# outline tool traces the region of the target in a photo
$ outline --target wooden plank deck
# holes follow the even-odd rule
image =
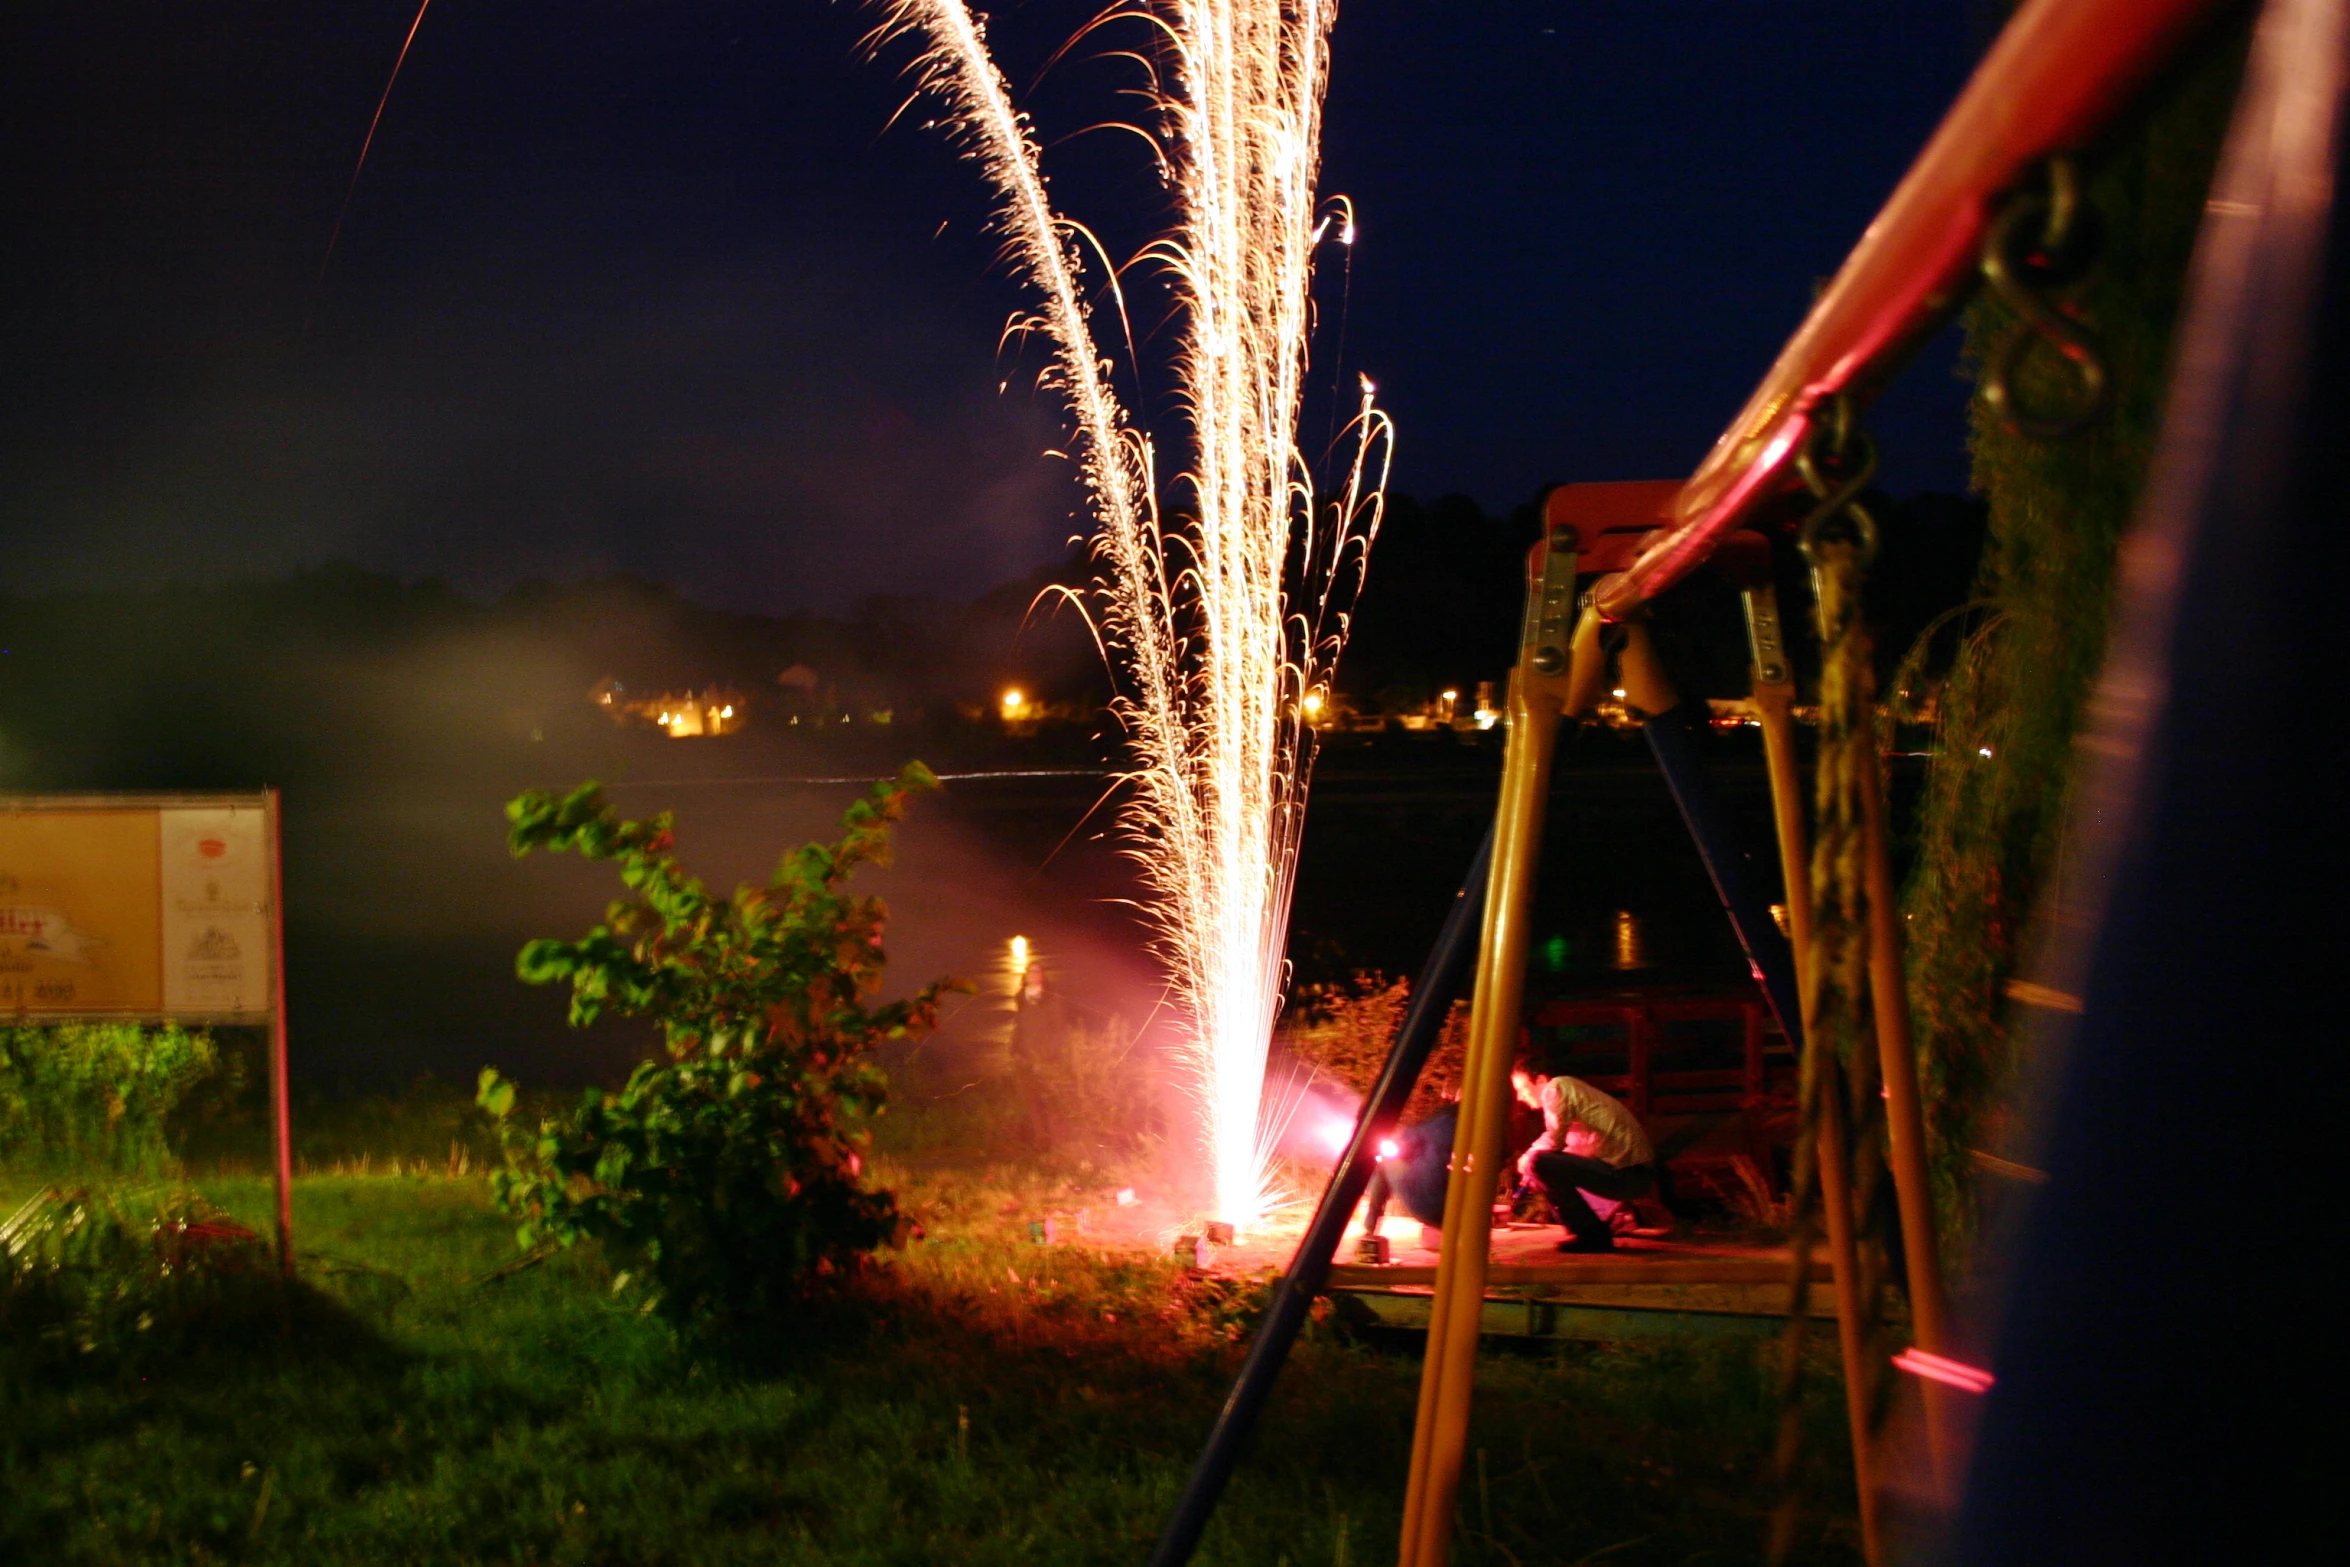
[[[1546,1263],[1488,1264],[1487,1288],[1536,1286],[1719,1285],[1773,1285],[1785,1288],[1791,1281],[1791,1260],[1744,1260],[1707,1257],[1646,1257],[1632,1256],[1563,1256]],[[1334,1263],[1329,1280],[1332,1287],[1433,1287],[1437,1270],[1433,1264],[1376,1266]],[[1814,1283],[1833,1282],[1832,1266],[1824,1260],[1814,1260],[1809,1274]]]
[[[1495,1231],[1486,1281],[1483,1332],[1508,1336],[1597,1339],[1774,1331],[1788,1309],[1793,1259],[1786,1248],[1624,1237],[1613,1254],[1561,1255],[1554,1249],[1561,1232],[1555,1225]],[[1327,1287],[1344,1320],[1366,1327],[1424,1331],[1437,1265],[1433,1249],[1396,1246],[1392,1265],[1335,1264]],[[1813,1257],[1805,1309],[1814,1318],[1833,1317],[1832,1268],[1824,1257]]]
[[[1790,1278],[1791,1253],[1785,1245],[1764,1246],[1702,1236],[1682,1237],[1619,1236],[1616,1252],[1601,1254],[1562,1254],[1555,1249],[1566,1233],[1559,1225],[1497,1226],[1489,1244],[1488,1280],[1497,1283],[1611,1283],[1636,1275],[1654,1282],[1784,1283]],[[1392,1222],[1386,1227],[1393,1261],[1387,1266],[1369,1267],[1342,1258],[1332,1271],[1333,1283],[1343,1275],[1356,1282],[1431,1283],[1438,1259],[1436,1231]],[[1833,1279],[1823,1245],[1814,1247],[1813,1278],[1823,1282]]]

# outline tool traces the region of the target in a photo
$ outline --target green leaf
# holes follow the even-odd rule
[[[516,1085],[501,1078],[494,1068],[484,1068],[478,1077],[477,1105],[494,1118],[502,1120],[509,1114],[515,1101]]]

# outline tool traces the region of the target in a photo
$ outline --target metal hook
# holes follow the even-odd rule
[[[1993,352],[1981,380],[1983,400],[2011,433],[2042,440],[2056,440],[2082,430],[2102,417],[2110,399],[2110,377],[2095,335],[2051,300],[2053,290],[2078,279],[2086,271],[2095,249],[2093,214],[2081,201],[2077,171],[2069,158],[2055,158],[2047,163],[2047,189],[2021,191],[2010,197],[1985,234],[1979,268],[1990,288],[2020,317],[2020,324]],[[2025,354],[2036,341],[2046,341],[2072,365],[2080,388],[2076,407],[2070,412],[2029,407],[2019,394],[2015,374]]]
[[[1841,394],[1826,405],[1796,457],[1797,471],[1818,502],[1797,531],[1797,544],[1805,560],[1816,570],[1819,564],[1818,547],[1830,522],[1842,517],[1850,527],[1862,570],[1872,563],[1878,547],[1878,533],[1873,517],[1857,499],[1873,478],[1879,460],[1874,442],[1854,421],[1850,396]]]

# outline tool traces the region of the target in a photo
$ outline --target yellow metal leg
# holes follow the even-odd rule
[[[1876,1452],[1871,1426],[1866,1359],[1870,1351],[1863,1323],[1857,1241],[1844,1120],[1842,1074],[1830,1064],[1832,1078],[1824,1087],[1815,1162],[1819,1177],[1821,1201],[1835,1274],[1840,1356],[1843,1370],[1864,1561],[1874,1567],[1883,1561]]]
[[[1865,875],[1870,923],[1870,981],[1885,1096],[1889,1159],[1902,1226],[1914,1337],[1919,1348],[1936,1355],[1949,1353],[1946,1303],[1938,1247],[1938,1233],[1926,1159],[1921,1097],[1907,1001],[1903,937],[1887,842],[1882,782],[1875,768],[1863,769]],[[1921,1379],[1929,1457],[1938,1486],[1948,1487],[1955,1440],[1948,1390]]]
[[[1539,861],[1545,806],[1562,707],[1556,682],[1522,668],[1511,680],[1510,717],[1493,870],[1488,889],[1461,1106],[1423,1376],[1399,1558],[1404,1567],[1444,1567],[1448,1554],[1466,1441],[1490,1237],[1491,1211],[1509,1118],[1510,1074],[1519,1036],[1532,897]]]
[[[1461,1209],[1469,1182],[1460,1177],[1465,1161],[1478,1142],[1482,1112],[1490,1096],[1485,1090],[1486,1054],[1479,1046],[1478,1020],[1489,1008],[1494,952],[1494,880],[1489,876],[1487,900],[1482,919],[1479,961],[1473,986],[1471,1037],[1463,1068],[1462,1094],[1455,1130],[1453,1162],[1449,1166],[1438,1278],[1433,1294],[1411,1459],[1407,1480],[1400,1561],[1407,1567],[1416,1560],[1416,1542],[1433,1445],[1439,1396],[1448,1362],[1439,1348],[1446,1342],[1457,1278],[1455,1239],[1461,1232]],[[1497,808],[1494,857],[1495,873],[1518,854],[1517,795],[1506,787]],[[1516,754],[1518,728],[1512,727],[1509,754]],[[1481,1300],[1471,1310],[1481,1317]]]

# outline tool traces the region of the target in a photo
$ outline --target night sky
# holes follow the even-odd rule
[[[490,593],[525,579],[632,570],[739,609],[841,608],[872,591],[971,594],[1058,554],[1074,523],[1057,411],[997,343],[1019,295],[993,264],[979,181],[909,115],[894,68],[856,58],[865,12],[816,0],[435,0],[394,94],[331,265],[321,268],[361,139],[414,5],[86,1],[10,7],[0,30],[6,228],[0,357],[0,592],[246,577],[336,557]],[[1358,202],[1361,243],[1326,253],[1317,375],[1369,373],[1401,428],[1395,487],[1514,506],[1547,481],[1681,474],[1697,462],[1950,102],[1990,31],[1971,0],[1350,0],[1337,30],[1323,186]],[[1166,209],[1130,137],[1074,134],[1124,108],[1131,71],[1089,49],[1038,73],[1094,6],[1041,0],[995,12],[997,47],[1048,137],[1057,198],[1124,252],[1150,238]],[[1943,344],[1880,409],[1889,489],[1959,488],[1962,392]]]

